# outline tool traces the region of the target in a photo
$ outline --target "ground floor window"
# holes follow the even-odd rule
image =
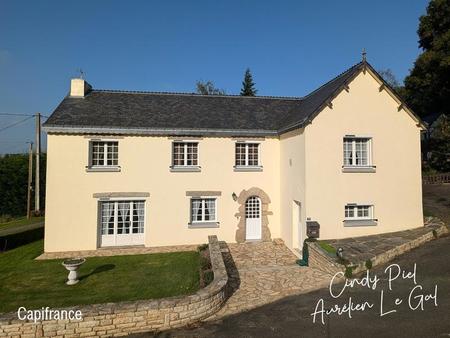
[[[144,233],[144,201],[105,201],[101,203],[101,235],[127,234],[137,234]]]
[[[216,221],[216,198],[192,198],[191,201],[191,223],[212,222]]]
[[[362,220],[373,219],[373,205],[363,205],[349,204],[345,206],[345,219],[348,220]]]

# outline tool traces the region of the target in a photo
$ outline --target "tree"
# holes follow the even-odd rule
[[[378,70],[379,75],[393,88],[396,90],[399,88],[400,88],[400,84],[393,72],[390,68],[386,68],[388,69],[384,69]]]
[[[414,66],[409,75],[405,79],[405,99],[415,112],[422,116],[436,113],[449,115],[450,99],[450,1],[446,0],[431,0],[428,6],[426,15],[421,16],[418,30],[419,42],[419,46],[423,49],[423,53],[416,59]]]
[[[7,154],[0,157],[0,219],[10,217],[23,216],[26,214],[27,198],[28,163],[28,154]],[[45,178],[46,156],[45,154],[41,154],[40,164],[41,172],[40,198],[45,206]],[[36,165],[34,161],[33,168]]]
[[[427,161],[430,167],[436,170],[443,172],[450,172],[450,117],[443,114],[435,121],[433,125],[433,129],[431,132],[431,137],[427,142],[426,147],[429,151],[427,153]]]
[[[213,82],[208,80],[209,81],[202,81],[200,80],[196,82],[196,89],[198,94],[207,95],[226,95],[226,94],[225,90],[216,88]]]
[[[247,68],[245,72],[244,79],[242,83],[242,88],[240,94],[242,96],[255,96],[257,92],[255,88],[255,84],[253,81],[252,75],[249,68]]]

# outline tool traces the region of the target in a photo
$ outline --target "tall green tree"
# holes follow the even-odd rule
[[[433,125],[433,128],[431,132],[431,136],[426,144],[427,154],[427,161],[430,167],[436,170],[443,172],[450,172],[450,116],[442,114],[435,122]]]
[[[255,88],[255,83],[253,82],[253,78],[251,72],[249,68],[247,68],[245,72],[244,79],[242,83],[242,88],[240,92],[241,97],[242,96],[255,96],[257,92]]]
[[[8,154],[0,157],[0,218],[7,216],[11,216],[13,217],[26,215],[27,197],[28,165],[28,154]],[[40,163],[40,180],[40,194],[41,206],[45,206],[45,183],[46,154],[41,154]],[[32,193],[32,211],[34,207],[34,190]],[[35,160],[33,156],[33,168],[35,168]],[[34,186],[34,169],[33,171],[33,188]]]
[[[423,49],[423,53],[416,60],[413,68],[410,73],[405,79],[405,88],[404,92],[405,98],[409,105],[422,117],[430,114],[439,113],[449,114],[450,106],[450,0],[431,0],[427,8],[427,13],[420,17],[420,21],[418,30],[419,42],[419,46]]]
[[[200,80],[196,82],[196,89],[198,94],[207,95],[226,95],[226,91],[222,89],[216,88],[213,82],[211,81],[202,81]]]

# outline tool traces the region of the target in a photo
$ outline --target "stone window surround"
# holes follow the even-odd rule
[[[261,189],[257,187],[253,187],[249,189],[241,191],[237,199],[237,203],[239,203],[239,207],[238,211],[235,215],[239,220],[235,236],[236,243],[242,243],[246,241],[246,223],[245,208],[245,204],[248,198],[252,196],[256,196],[260,198],[261,202],[261,241],[271,241],[271,235],[270,230],[268,226],[269,225],[268,216],[273,215],[273,211],[269,211],[269,205],[271,201],[267,193]]]

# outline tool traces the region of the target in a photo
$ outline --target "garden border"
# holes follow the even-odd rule
[[[84,318],[80,321],[74,320],[52,320],[33,322],[34,321],[19,320],[16,312],[4,314],[0,314],[0,337],[42,337],[59,336],[82,337],[105,337],[126,335],[133,333],[164,330],[182,326],[193,323],[211,316],[220,309],[226,300],[227,293],[228,277],[219,244],[217,236],[208,236],[209,247],[214,280],[207,286],[191,295],[165,298],[154,300],[85,305],[66,308],[59,310],[81,310]]]

